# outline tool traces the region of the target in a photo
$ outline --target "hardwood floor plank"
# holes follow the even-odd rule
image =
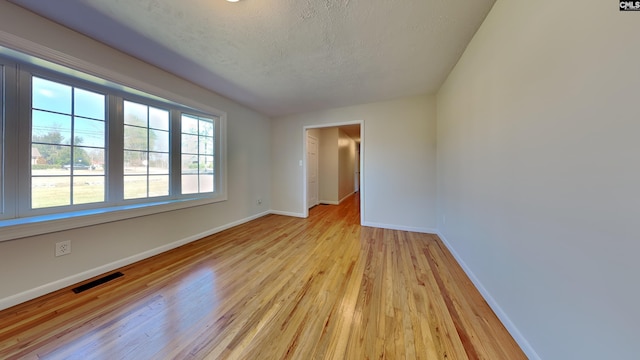
[[[269,215],[120,269],[124,276],[79,294],[71,292],[70,287],[0,312],[0,359],[331,359],[527,359],[437,236],[359,226],[359,200],[357,194],[337,206],[315,206],[307,219]]]

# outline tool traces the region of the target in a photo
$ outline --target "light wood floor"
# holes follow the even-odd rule
[[[0,312],[0,359],[314,359],[527,359],[436,235],[360,227],[357,194],[339,206],[318,206],[312,209],[308,220],[270,215],[121,269],[125,276],[79,294],[66,289]]]

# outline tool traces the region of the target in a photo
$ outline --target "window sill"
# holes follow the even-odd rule
[[[219,196],[208,198],[170,200],[151,203],[136,204],[71,212],[36,216],[16,219],[0,220],[0,242],[38,235],[111,222],[187,208],[225,201],[227,196]]]

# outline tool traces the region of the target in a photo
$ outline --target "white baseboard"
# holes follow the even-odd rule
[[[274,210],[270,210],[269,213],[271,214],[287,216],[293,217],[306,218],[307,216],[306,217],[304,213],[299,213],[289,212]]]
[[[389,224],[371,222],[367,221],[363,221],[362,226],[374,227],[394,230],[407,231],[432,234],[437,234],[437,230],[432,228],[414,227],[405,226]]]
[[[131,264],[136,262],[176,248],[194,241],[261,217],[269,214],[271,212],[267,211],[211,229],[188,237],[132,256],[79,273],[38,287],[1,299],[0,300],[0,310],[5,309],[36,298],[97,276]]]
[[[351,192],[338,201],[328,200],[319,200],[320,205],[321,204],[334,205],[338,205],[340,204],[355,193],[356,192]]]
[[[455,250],[442,233],[437,232],[437,234],[456,260],[466,274],[481,294],[485,300],[508,331],[529,359],[534,360],[541,360],[541,359],[530,344],[491,295]]]
[[[339,200],[339,203],[341,203],[354,194],[356,192],[352,192],[350,193],[342,198],[342,199]]]

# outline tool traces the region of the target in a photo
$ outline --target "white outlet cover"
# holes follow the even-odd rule
[[[55,256],[57,257],[69,254],[71,253],[71,243],[70,239],[65,241],[59,242],[55,244]]]

